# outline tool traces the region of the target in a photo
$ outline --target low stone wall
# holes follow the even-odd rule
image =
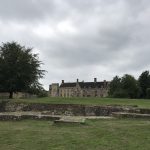
[[[140,111],[141,114],[150,114],[150,109],[147,109],[141,108]]]
[[[99,106],[89,105],[71,104],[50,104],[32,103],[28,104],[22,103],[14,103],[5,101],[0,103],[0,112],[13,112],[24,111],[41,112],[46,115],[57,115],[76,116],[108,116],[112,115],[113,112],[124,112],[135,113],[146,114],[150,114],[150,109],[140,109],[136,107],[128,106]]]
[[[21,98],[36,98],[37,96],[38,95],[29,94],[31,93],[19,92],[14,92],[13,94],[13,98],[18,98],[16,99]],[[0,98],[3,99],[1,98],[5,99],[8,99],[9,97],[9,93],[7,92],[0,92]]]
[[[6,101],[1,100],[0,103],[0,112],[5,112],[6,108],[6,104],[8,104],[8,101],[4,100]]]
[[[61,118],[58,116],[42,115],[42,114],[38,112],[39,113],[27,112],[28,113],[24,112],[16,112],[18,113],[14,112],[16,113],[10,112],[12,113],[8,112],[10,113],[4,112],[6,113],[0,113],[0,119],[1,121],[12,120],[20,120],[27,119],[42,120],[58,120]]]
[[[95,106],[87,105],[69,104],[33,104],[15,103],[9,103],[5,104],[5,108],[3,105],[3,109],[0,110],[2,112],[8,112],[25,111],[34,111],[43,112],[44,114],[53,115],[60,115],[83,116],[108,116],[112,114],[112,112],[121,112],[128,111],[129,109],[128,107],[114,106]]]
[[[150,119],[150,114],[146,114],[132,113],[126,113],[118,112],[114,112],[111,114],[115,117],[120,118],[137,118],[146,119]]]

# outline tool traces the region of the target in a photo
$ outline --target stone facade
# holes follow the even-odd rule
[[[55,97],[59,96],[59,84],[58,83],[54,83],[49,86],[49,90],[50,92],[49,93],[51,97]]]
[[[97,82],[97,80],[98,79],[94,78],[94,82],[79,82],[78,78],[76,82],[71,82],[65,83],[63,79],[60,87],[58,83],[54,83],[49,86],[49,95],[52,97],[58,97],[56,96],[63,97],[104,97],[108,96],[109,84],[111,82],[109,82],[105,80],[102,82]]]

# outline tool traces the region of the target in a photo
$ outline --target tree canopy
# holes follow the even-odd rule
[[[142,72],[142,73],[139,77],[138,81],[141,89],[141,93],[140,97],[142,98],[146,98],[147,94],[147,89],[150,88],[150,78],[149,71],[146,71]]]
[[[45,70],[40,70],[42,62],[40,60],[39,62],[38,54],[32,54],[32,48],[26,48],[25,46],[21,46],[21,45],[15,42],[6,42],[8,43],[3,43],[1,47],[0,45],[0,92],[9,92],[10,94],[10,96],[8,97],[12,98],[13,96],[13,92],[25,91],[30,89],[33,85],[35,86],[39,86],[40,84],[38,80],[44,76]]]
[[[149,71],[145,71],[140,75],[138,80],[135,79],[132,75],[126,74],[122,77],[121,78],[117,76],[114,77],[110,84],[109,95],[109,96],[113,97],[132,98],[149,98],[150,96],[150,78]]]
[[[128,74],[126,74],[122,77],[121,81],[121,85],[124,92],[126,93],[127,97],[132,98],[136,98],[137,96],[138,89],[138,85],[136,79],[132,76]]]
[[[109,93],[110,95],[114,95],[118,90],[119,92],[119,90],[121,86],[121,78],[120,78],[117,76],[115,76],[111,82],[110,84],[110,88]]]

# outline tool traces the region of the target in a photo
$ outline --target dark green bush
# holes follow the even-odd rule
[[[146,91],[146,98],[150,99],[150,88],[147,88]]]
[[[123,90],[118,90],[114,92],[113,97],[118,98],[128,98],[128,94]]]
[[[48,97],[48,92],[44,90],[43,90],[39,91],[40,92],[36,95],[39,97]]]

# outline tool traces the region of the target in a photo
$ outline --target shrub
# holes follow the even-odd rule
[[[123,90],[120,89],[120,90],[115,91],[113,95],[113,97],[118,98],[128,98],[128,94]]]
[[[150,88],[147,88],[146,91],[146,98],[150,99]]]
[[[40,92],[36,95],[39,97],[48,97],[48,92],[44,90],[43,90],[39,91]]]

